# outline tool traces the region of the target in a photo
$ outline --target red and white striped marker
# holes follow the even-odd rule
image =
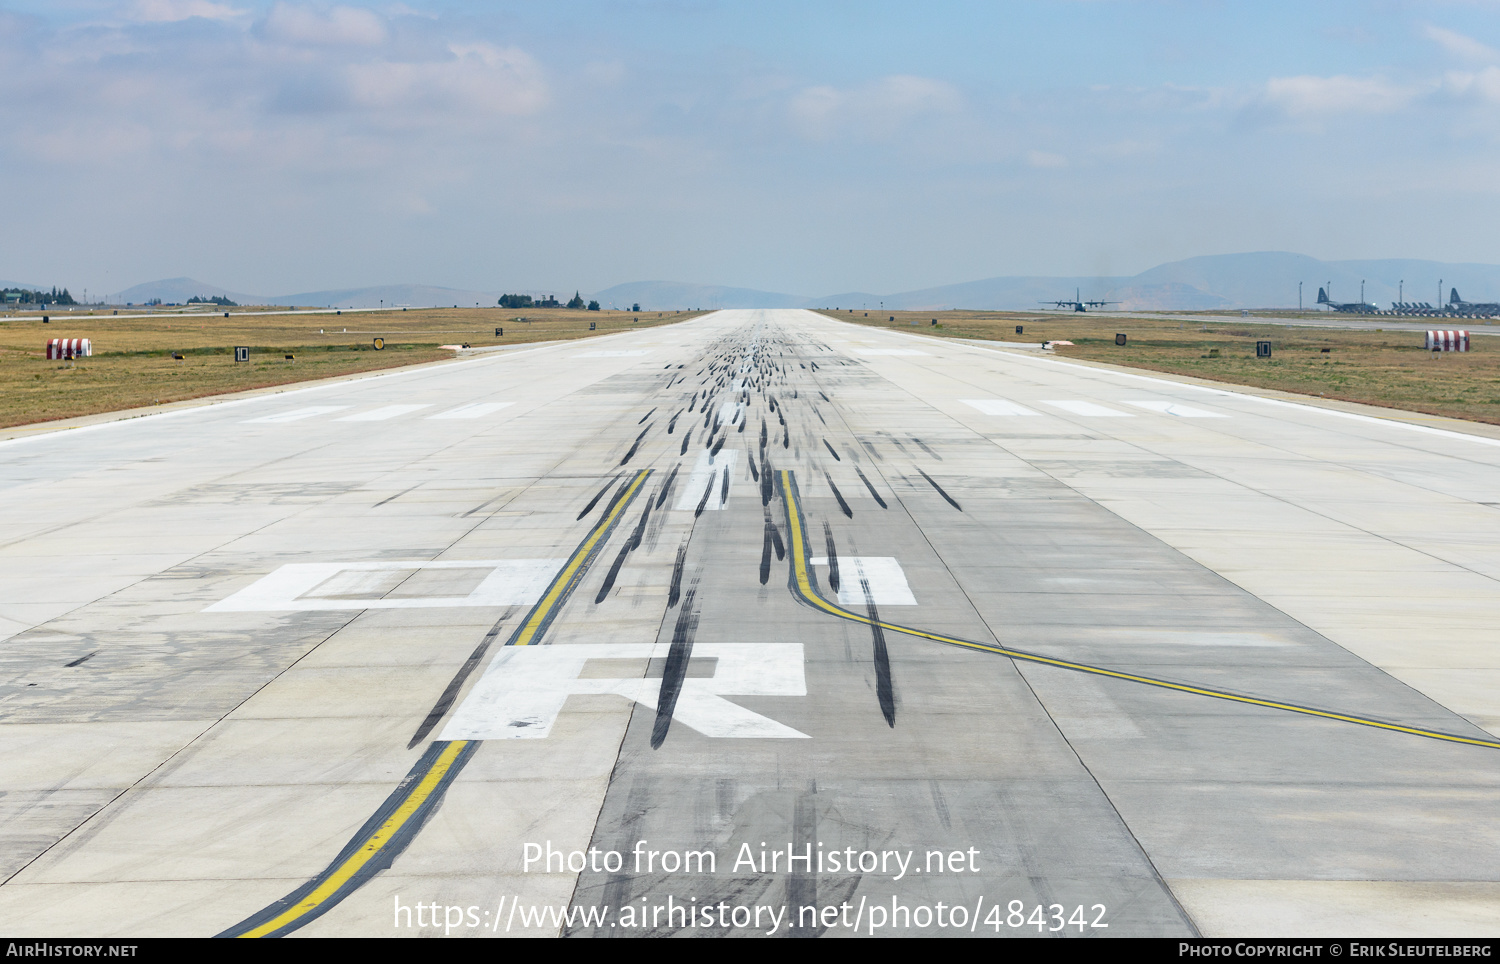
[[[48,344],[47,351],[48,360],[61,359],[72,359],[78,357],[90,357],[92,353],[90,339],[75,338],[73,339],[51,339]]]
[[[1430,351],[1454,351],[1467,352],[1469,348],[1469,332],[1465,330],[1429,330],[1426,334],[1426,349]]]

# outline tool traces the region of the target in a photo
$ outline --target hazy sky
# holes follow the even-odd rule
[[[814,296],[854,289],[887,292],[1008,274],[1126,274],[1189,255],[1284,249],[1328,259],[1398,257],[1500,263],[1500,5],[1493,3],[921,3],[506,2],[343,5],[204,0],[0,2],[0,278],[104,293],[179,274],[258,295],[402,281],[485,289],[597,289],[624,281],[660,279],[747,286]]]

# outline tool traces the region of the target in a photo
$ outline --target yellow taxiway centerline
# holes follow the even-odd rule
[[[321,884],[300,901],[275,918],[236,936],[246,938],[262,937],[280,929],[318,908],[341,888],[380,851],[433,793],[458,757],[471,741],[455,741],[448,744],[422,777],[413,791],[389,818],[354,853],[325,876]]]
[[[891,631],[1023,661],[1139,683],[1186,693],[1361,725],[1449,742],[1500,749],[1500,740],[1468,737],[1272,700],[1118,671],[944,635],[877,620],[844,608],[825,599],[813,585],[808,573],[805,535],[793,473],[782,469],[779,473],[788,522],[793,579],[796,593],[804,602],[831,615]]]
[[[340,859],[315,878],[313,888],[280,914],[255,924],[257,914],[246,922],[253,925],[240,932],[234,927],[218,936],[251,938],[263,937],[300,926],[332,906],[359,886],[358,874],[394,840],[425,805],[439,797],[481,741],[463,740],[431,743],[428,751],[442,747],[425,770],[409,775],[402,783],[412,788],[396,804],[389,816]],[[555,611],[568,596],[591,558],[633,501],[651,473],[649,469],[637,471],[557,575],[508,645],[537,645]]]
[[[554,607],[572,586],[581,568],[590,557],[595,547],[612,529],[615,522],[622,515],[650,474],[650,469],[637,471],[626,490],[615,499],[613,507],[574,552],[518,633],[509,644],[517,646],[533,645],[539,636],[539,631],[550,616]]]

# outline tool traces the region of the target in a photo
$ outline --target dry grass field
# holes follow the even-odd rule
[[[149,318],[121,318],[108,314],[50,313],[51,322],[0,319],[0,427],[85,415],[449,358],[455,353],[438,347],[446,344],[505,345],[579,338],[693,318],[688,312],[591,312],[561,309],[460,308],[330,314],[260,314],[246,309],[197,317],[164,312]],[[45,359],[50,338],[89,338],[94,356],[70,362]],[[234,362],[235,346],[251,347],[249,363]],[[375,337],[386,339],[383,351],[372,348]]]
[[[1156,319],[1112,318],[1090,314],[1041,315],[1024,312],[887,312],[827,311],[830,318],[945,337],[1028,342],[1068,340],[1076,345],[1057,349],[1058,355],[1290,392],[1500,424],[1500,339],[1474,335],[1469,353],[1431,353],[1425,350],[1421,331],[1359,331],[1255,324],[1255,318],[1209,322],[1187,315]],[[1434,321],[1433,327],[1483,328],[1483,321]],[[1272,358],[1256,358],[1255,345],[1261,339],[1273,343]],[[1125,347],[1114,344],[1117,332],[1128,336]],[[1016,324],[1025,327],[1022,335],[1015,334]]]

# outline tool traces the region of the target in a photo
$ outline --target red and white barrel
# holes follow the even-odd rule
[[[1469,348],[1469,332],[1465,330],[1429,330],[1426,334],[1426,349],[1430,351],[1454,351],[1467,352]]]
[[[92,353],[90,339],[69,338],[50,339],[47,349],[47,356],[48,360],[57,359],[71,359],[79,357],[90,357]]]

